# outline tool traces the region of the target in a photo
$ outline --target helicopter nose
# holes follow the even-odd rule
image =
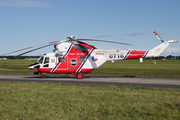
[[[33,71],[34,67],[35,66],[28,66],[28,70],[29,68],[32,72]]]
[[[40,66],[38,64],[40,63],[35,63],[30,65],[29,64],[28,69],[31,69],[29,70],[33,71],[35,66]]]

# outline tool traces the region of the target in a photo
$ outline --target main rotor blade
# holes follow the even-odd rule
[[[77,40],[75,41],[82,44],[87,44],[87,43]]]
[[[87,43],[80,41],[76,39],[69,39],[71,40],[67,40],[65,41],[72,42],[73,41],[84,44],[88,44]]]
[[[11,52],[4,54],[3,55],[3,56],[6,55],[14,53],[25,50],[29,49],[40,46],[48,44],[52,44],[50,45],[55,44],[61,41],[54,41],[52,42],[51,42],[43,44],[38,45],[25,48]]]
[[[106,42],[118,44],[121,44],[135,46],[132,44],[123,43],[119,42],[115,42],[111,41],[101,40],[89,39],[78,39],[76,40],[89,41],[93,41]]]
[[[39,49],[53,45],[54,44],[51,44],[44,46],[31,50],[18,55],[15,57],[19,56],[32,52]]]

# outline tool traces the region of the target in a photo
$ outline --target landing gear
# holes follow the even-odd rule
[[[46,76],[42,75],[42,73],[40,73],[40,77],[43,78]]]
[[[39,65],[35,67],[34,66],[33,72],[34,70],[34,75],[36,75],[40,73],[38,71],[40,66]]]
[[[46,77],[44,75],[40,75],[41,79],[42,78]]]
[[[83,73],[77,73],[76,78],[79,79],[83,79],[84,77]]]

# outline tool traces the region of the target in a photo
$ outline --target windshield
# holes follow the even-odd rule
[[[76,44],[75,43],[75,47],[74,45],[75,49],[78,49],[80,53],[81,52],[88,52],[88,48],[84,46]]]
[[[38,63],[42,63],[43,61],[43,56],[41,56],[37,62]]]

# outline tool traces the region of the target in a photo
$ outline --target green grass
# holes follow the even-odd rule
[[[143,77],[150,77],[169,78],[180,78],[180,60],[157,60],[157,64],[155,64],[150,60],[144,60],[143,64],[138,61],[140,60],[125,60],[123,61],[115,61],[114,63],[108,62],[107,62],[101,66],[101,67],[96,70],[92,71],[92,76],[119,76],[123,77],[124,76]],[[0,74],[32,74],[34,73],[27,68],[30,63],[28,60],[0,60],[0,68],[5,68],[12,69],[14,70],[2,70],[1,69]],[[37,62],[35,61],[31,61],[31,63]]]
[[[146,120],[151,119],[168,119],[175,119],[180,120],[180,89],[166,88],[153,88],[118,86],[107,86],[85,85],[64,84],[42,83],[30,82],[32,83],[24,82],[6,82],[0,81],[0,119],[17,119],[21,120],[34,119],[42,120],[57,119],[98,119],[106,120],[113,119],[142,119]],[[92,76],[123,76],[146,77],[155,77],[176,78],[180,78],[180,60],[158,60],[156,64],[149,60],[144,60],[144,63],[139,63],[139,60],[128,60],[126,61],[115,61],[115,63],[108,62],[106,63],[98,69],[92,72]],[[28,60],[0,60],[0,68],[7,68],[12,70],[1,70],[0,74],[33,74],[32,71],[28,70],[27,67],[30,63]],[[36,61],[31,61],[32,63]]]
[[[16,119],[20,120],[35,119],[41,120],[58,119],[93,119],[97,120],[102,119],[102,120],[117,119],[135,119],[139,120],[142,119],[146,120],[151,119],[168,119],[174,119],[180,120],[180,89],[166,88],[145,88],[141,87],[109,86],[83,85],[65,84],[42,83],[27,82],[0,82],[0,119]]]
[[[155,64],[150,60],[144,60],[144,62],[142,63],[139,62],[139,60],[125,60],[123,61],[115,61],[115,63],[108,62],[95,71],[93,71],[93,74],[98,75],[116,76],[126,76],[143,77],[152,77],[169,78],[180,78],[180,61],[178,60],[156,60],[157,64]]]
[[[27,68],[30,64],[32,64],[36,62],[36,60],[30,60],[32,61],[26,60],[0,60],[0,68],[5,68],[10,69],[12,70],[0,70],[0,74],[32,74],[34,73]]]

